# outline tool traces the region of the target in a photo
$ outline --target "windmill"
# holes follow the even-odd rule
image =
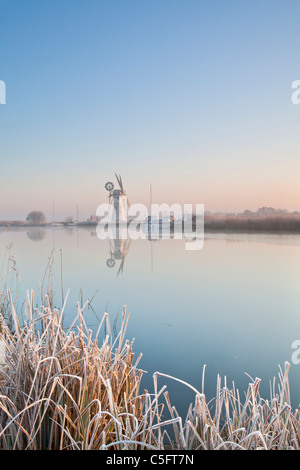
[[[118,275],[122,273],[124,267],[125,259],[129,250],[130,244],[130,240],[127,239],[127,209],[130,205],[127,194],[124,188],[121,176],[116,174],[115,175],[120,189],[115,189],[114,183],[110,181],[105,184],[105,188],[109,193],[109,203],[113,206],[112,217],[110,221],[111,224],[115,224],[116,228],[113,232],[114,236],[112,240],[110,240],[110,257],[106,263],[107,267],[111,268],[115,267],[116,261],[121,261],[118,272]]]
[[[125,190],[123,184],[122,179],[120,175],[115,174],[117,181],[119,185],[120,189],[115,189],[113,182],[108,182],[105,184],[105,188],[109,193],[109,202],[112,203],[114,208],[112,220],[111,222],[119,224],[119,223],[123,223],[127,222],[127,209],[130,204]]]

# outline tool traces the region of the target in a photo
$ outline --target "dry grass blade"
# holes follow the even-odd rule
[[[222,386],[220,377],[217,378],[216,398],[208,404],[204,392],[204,368],[202,379],[202,394],[191,385],[177,378],[158,372],[154,373],[154,393],[140,392],[143,370],[136,368],[140,355],[134,363],[133,343],[125,339],[129,315],[124,308],[121,329],[114,342],[111,336],[108,314],[104,314],[95,337],[85,324],[84,310],[89,303],[77,308],[76,318],[67,332],[62,325],[63,311],[52,310],[50,302],[39,310],[34,308],[33,293],[27,295],[25,305],[28,321],[21,324],[11,293],[7,291],[10,302],[9,322],[0,314],[0,344],[1,348],[0,381],[0,449],[32,450],[85,449],[145,450],[150,449],[199,450],[300,449],[300,429],[299,412],[291,409],[288,376],[290,366],[286,362],[284,372],[280,369],[278,394],[271,388],[271,401],[263,400],[259,395],[260,379],[252,380],[243,403],[233,383],[232,389],[227,388],[226,377]],[[171,379],[186,386],[195,393],[195,403],[190,405],[186,418],[182,418],[171,403],[165,385],[158,387],[158,378]],[[102,327],[107,333],[101,344],[99,334]]]

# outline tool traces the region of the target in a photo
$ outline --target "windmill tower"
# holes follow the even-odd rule
[[[120,189],[114,189],[114,185],[112,182],[108,182],[105,184],[105,188],[109,193],[109,202],[113,204],[113,211],[111,223],[116,223],[117,225],[121,223],[127,223],[127,208],[130,206],[127,195],[124,189],[121,177],[120,175],[115,174],[117,180],[119,185]]]

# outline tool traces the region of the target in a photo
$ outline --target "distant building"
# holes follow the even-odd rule
[[[88,222],[92,223],[96,223],[100,222],[100,217],[93,215],[92,214],[88,220]]]

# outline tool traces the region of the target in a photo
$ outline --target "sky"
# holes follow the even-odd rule
[[[30,210],[42,210],[51,220],[54,202],[56,220],[75,214],[77,203],[81,220],[96,213],[97,205],[107,201],[106,181],[115,181],[115,172],[121,175],[131,202],[148,204],[151,184],[154,203],[204,204],[206,210],[235,212],[267,206],[300,211],[300,131],[300,106],[292,103],[292,82],[300,79],[300,1],[294,0],[147,0],[0,0],[0,79],[6,83],[6,104],[0,104],[0,219],[25,219]]]

